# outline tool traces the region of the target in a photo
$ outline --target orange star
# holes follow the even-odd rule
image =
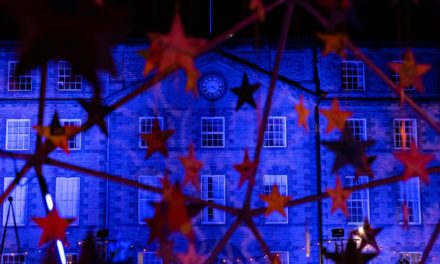
[[[271,194],[269,195],[260,195],[260,199],[266,202],[268,205],[265,212],[265,216],[269,216],[271,213],[275,211],[279,212],[282,216],[286,217],[286,214],[284,208],[287,203],[293,197],[289,196],[284,196],[280,194],[279,189],[277,185],[273,185]]]
[[[426,165],[430,163],[436,157],[432,154],[423,154],[419,152],[416,145],[414,140],[411,145],[411,148],[409,152],[394,152],[393,155],[404,165],[404,169],[403,180],[406,181],[412,177],[419,176],[425,183],[429,183],[429,176],[426,170]]]
[[[67,242],[65,233],[67,228],[72,222],[77,219],[64,218],[60,218],[58,212],[55,207],[53,210],[49,212],[45,218],[41,218],[35,217],[31,219],[42,228],[43,232],[39,242],[39,246],[40,246],[50,241],[55,240],[59,240],[63,242],[63,243]]]
[[[431,69],[431,64],[417,64],[415,61],[414,56],[410,50],[407,50],[404,56],[404,60],[401,62],[391,62],[387,64],[392,70],[400,75],[399,86],[400,89],[407,86],[414,85],[416,90],[422,93],[425,91],[421,77],[421,76],[427,72]]]
[[[323,41],[325,42],[325,46],[322,52],[322,55],[325,56],[329,55],[331,53],[336,53],[345,59],[346,57],[345,49],[344,48],[345,44],[348,40],[348,36],[340,33],[334,34],[317,33],[317,37]]]
[[[257,15],[260,21],[264,21],[265,19],[265,13],[264,6],[262,2],[262,0],[251,0],[249,4],[249,9],[252,11],[256,12]]]
[[[152,132],[148,134],[143,134],[139,136],[146,141],[148,146],[146,156],[147,160],[154,152],[158,151],[163,155],[168,158],[168,151],[166,146],[166,142],[171,135],[176,131],[172,130],[165,130],[163,131],[160,129],[158,119],[154,119],[153,125]]]
[[[254,185],[255,183],[255,177],[254,179],[255,172],[257,168],[257,164],[249,159],[249,156],[247,148],[245,151],[245,155],[242,163],[233,165],[234,169],[238,171],[240,173],[239,188],[241,187],[243,183],[247,180],[249,181],[249,184]]]
[[[185,169],[185,174],[183,184],[185,186],[189,183],[193,185],[199,192],[200,190],[199,171],[203,166],[203,162],[199,161],[200,160],[195,159],[194,145],[192,142],[189,146],[188,156],[182,156],[178,157],[178,158],[183,165]]]
[[[306,108],[305,107],[303,103],[303,96],[301,95],[299,103],[296,105],[295,106],[298,116],[298,127],[299,127],[303,126],[306,131],[308,131],[308,128],[307,119],[310,111]]]
[[[328,122],[326,129],[327,134],[331,132],[332,130],[337,129],[343,132],[345,126],[346,120],[352,116],[352,112],[350,111],[343,111],[340,109],[339,102],[335,97],[332,102],[331,108],[328,110],[319,110],[319,112],[323,114],[326,118]]]
[[[333,213],[338,208],[344,213],[347,218],[349,215],[347,208],[346,201],[349,197],[352,191],[348,190],[344,190],[341,181],[340,177],[337,177],[336,183],[336,187],[333,189],[327,188],[326,192],[327,192],[330,197],[332,198],[332,202],[331,213]]]
[[[66,154],[70,153],[68,146],[68,139],[73,136],[75,132],[79,130],[79,127],[73,126],[61,126],[58,116],[57,112],[55,112],[51,122],[50,126],[41,126],[37,125],[33,127],[37,132],[40,135],[44,137],[57,147],[61,148]]]
[[[207,258],[206,256],[201,256],[197,254],[194,244],[191,243],[189,246],[188,251],[184,254],[177,254],[177,257],[182,264],[204,264]]]
[[[186,92],[192,92],[197,96],[197,81],[200,75],[193,61],[194,57],[201,48],[207,42],[203,39],[191,38],[186,37],[180,16],[177,14],[174,18],[169,34],[148,33],[148,36],[152,41],[150,49],[147,51],[140,51],[141,56],[145,57],[147,61],[145,67],[144,74],[147,75],[152,69],[157,68],[161,74],[172,66],[182,67],[187,75],[187,82],[185,88]]]

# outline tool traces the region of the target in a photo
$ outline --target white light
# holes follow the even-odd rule
[[[53,206],[53,201],[51,196],[49,193],[45,195],[45,199],[47,206],[50,212],[51,210],[52,212]]]
[[[358,230],[359,234],[362,236],[363,236],[365,232],[364,233],[364,228],[363,227],[359,227]]]
[[[59,240],[56,241],[56,242],[60,258],[62,264],[66,264],[67,261],[66,260],[65,254],[62,242]]]

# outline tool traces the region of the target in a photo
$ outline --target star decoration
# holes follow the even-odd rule
[[[202,39],[190,38],[185,35],[181,19],[179,15],[175,15],[169,34],[149,33],[148,36],[152,42],[149,50],[145,51],[140,51],[140,55],[146,58],[146,63],[144,73],[146,75],[155,68],[158,68],[159,73],[162,73],[167,70],[172,66],[182,67],[187,76],[187,80],[185,88],[186,92],[192,92],[197,96],[197,81],[200,75],[193,61],[193,59],[200,49],[205,45],[206,41]]]
[[[57,112],[55,112],[52,119],[50,126],[41,126],[37,125],[33,127],[37,132],[40,135],[44,137],[48,140],[55,146],[61,148],[66,154],[70,153],[68,145],[68,139],[76,133],[79,129],[79,127],[73,126],[61,126],[58,116]]]
[[[231,89],[231,90],[234,94],[238,96],[238,100],[237,102],[236,109],[234,110],[238,111],[244,104],[244,103],[248,103],[250,105],[255,109],[256,108],[256,104],[253,97],[253,93],[259,88],[261,84],[260,83],[250,84],[249,81],[247,73],[244,73],[242,83],[240,87],[232,88]]]
[[[427,72],[431,69],[431,65],[427,64],[416,64],[413,53],[409,50],[407,50],[404,56],[404,60],[401,62],[391,62],[387,64],[394,72],[398,73],[400,77],[399,84],[400,89],[407,86],[414,85],[415,89],[420,92],[423,93],[425,89],[424,88],[421,76]]]
[[[413,140],[410,151],[394,152],[393,155],[404,165],[404,169],[403,180],[406,181],[412,177],[419,176],[425,183],[429,183],[429,176],[426,170],[426,165],[430,163],[436,157],[432,154],[423,154],[419,152],[416,145]]]
[[[373,178],[374,175],[371,169],[371,167],[372,163],[376,160],[377,156],[371,156],[363,155],[362,158],[364,160],[365,168],[361,168],[364,166],[355,169],[355,180],[357,180],[359,176],[367,176],[371,178]],[[366,169],[364,172],[363,169]]]
[[[378,253],[362,253],[362,250],[357,248],[356,243],[353,238],[349,238],[347,242],[345,251],[341,252],[338,251],[337,246],[334,253],[330,253],[324,248],[323,255],[328,259],[333,260],[335,264],[366,264],[373,259],[377,257]]]
[[[182,156],[178,157],[178,158],[184,167],[185,169],[185,174],[183,184],[185,186],[188,184],[192,184],[199,192],[200,190],[199,171],[203,166],[203,162],[200,161],[195,158],[194,144],[192,142],[189,146],[188,156]]]
[[[249,5],[249,9],[252,11],[256,12],[257,15],[260,21],[264,21],[265,19],[265,13],[264,6],[262,2],[262,0],[250,0]]]
[[[349,215],[347,208],[346,201],[350,196],[351,192],[350,190],[344,190],[341,181],[340,177],[338,176],[336,180],[336,187],[333,189],[327,188],[326,192],[327,192],[330,197],[332,198],[332,202],[331,213],[332,213],[339,208],[347,218]]]
[[[380,251],[376,241],[375,238],[377,234],[381,232],[382,228],[373,229],[370,224],[368,220],[369,219],[365,219],[363,225],[363,226],[356,230],[351,232],[352,235],[356,235],[360,237],[361,238],[361,242],[359,248],[361,250],[362,250],[368,245],[372,246],[376,251],[376,253]]]
[[[164,264],[167,264],[172,263],[173,259],[173,253],[174,241],[170,240],[171,241],[166,241],[160,242],[160,247],[157,254],[162,260]]]
[[[347,56],[345,50],[345,45],[348,40],[348,36],[344,34],[340,33],[333,34],[317,33],[317,37],[323,41],[324,41],[325,45],[323,50],[322,53],[323,56],[326,56],[334,52],[340,56],[345,59]]]
[[[250,185],[254,185],[255,183],[255,177],[254,179],[256,168],[257,170],[257,166],[256,162],[250,161],[248,151],[246,148],[244,158],[242,163],[233,165],[234,169],[240,173],[240,178],[238,187],[240,188],[245,181],[248,180]]]
[[[82,108],[87,112],[88,116],[87,123],[90,124],[97,124],[103,133],[107,136],[108,136],[107,126],[105,121],[105,117],[112,111],[112,108],[104,105],[98,100],[92,100],[91,102],[83,101],[78,101]]]
[[[189,246],[188,251],[184,254],[177,254],[177,257],[182,264],[204,264],[207,258],[206,256],[201,256],[197,254],[194,244],[191,243]]]
[[[331,108],[327,110],[319,110],[319,112],[323,114],[326,118],[328,122],[327,124],[326,131],[325,131],[328,135],[332,130],[337,129],[342,132],[343,132],[344,128],[345,128],[346,120],[352,116],[352,112],[350,111],[344,111],[340,109],[339,101],[335,98],[334,98],[332,102]]]
[[[303,96],[301,95],[299,103],[296,105],[295,106],[296,111],[298,115],[298,127],[299,127],[303,126],[306,131],[308,131],[308,126],[307,119],[310,111],[304,106],[303,100]]]
[[[279,189],[277,185],[273,185],[271,193],[268,195],[260,195],[260,199],[266,202],[268,205],[265,212],[265,216],[268,216],[275,211],[279,212],[282,216],[286,217],[287,216],[285,211],[284,208],[288,201],[291,200],[291,196],[284,196],[280,194]]]
[[[348,164],[353,166],[357,172],[358,175],[363,174],[368,175],[368,172],[371,171],[371,166],[372,158],[365,155],[365,149],[370,147],[374,144],[374,140],[358,141],[354,141],[353,137],[347,128],[342,135],[339,141],[322,141],[322,144],[336,155],[334,163],[332,167],[332,174],[344,166]]]
[[[155,152],[159,151],[163,156],[168,157],[168,150],[166,144],[166,142],[171,135],[176,131],[172,130],[166,130],[162,131],[160,128],[158,119],[155,119],[153,123],[152,132],[147,134],[143,134],[139,136],[147,142],[147,150],[146,157],[147,159],[152,156]]]
[[[57,240],[64,242],[66,242],[66,234],[65,234],[67,227],[76,219],[66,218],[60,218],[58,212],[56,208],[52,209],[54,210],[48,212],[47,216],[45,218],[41,218],[35,217],[31,219],[43,230],[39,243],[39,247],[40,246],[50,241]]]

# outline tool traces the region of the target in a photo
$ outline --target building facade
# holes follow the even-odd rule
[[[184,169],[177,157],[187,154],[190,143],[195,144],[196,158],[205,164],[200,172],[200,191],[190,186],[184,188],[184,193],[238,208],[243,203],[245,187],[238,188],[239,173],[232,166],[242,162],[245,148],[252,154],[256,146],[258,123],[265,101],[276,50],[270,43],[256,49],[248,43],[235,43],[207,53],[195,61],[202,74],[199,84],[199,97],[184,93],[185,75],[177,72],[110,114],[106,119],[109,133],[106,138],[96,126],[69,140],[70,155],[58,149],[51,154],[52,158],[141,182],[159,186],[165,170],[169,170],[171,180],[183,182]],[[320,140],[336,140],[341,134],[337,132],[325,133],[327,121],[317,110],[329,108],[333,98],[338,98],[343,109],[354,111],[347,124],[356,140],[374,139],[376,143],[366,153],[378,156],[372,167],[374,179],[363,176],[355,183],[353,171],[345,167],[338,172],[345,186],[353,185],[400,174],[404,169],[391,153],[408,149],[415,143],[422,152],[436,154],[436,160],[429,165],[439,164],[440,138],[430,126],[399,100],[374,73],[360,61],[350,56],[345,60],[333,55],[322,57],[318,45],[310,42],[295,42],[288,45],[284,55],[266,130],[263,149],[252,202],[253,207],[265,206],[257,195],[268,193],[274,184],[279,185],[281,194],[290,195],[295,199],[316,194],[334,186],[337,175],[330,173],[335,155],[320,144]],[[382,251],[372,263],[395,263],[404,256],[416,264],[439,218],[440,178],[433,173],[429,186],[415,178],[405,182],[354,192],[347,203],[350,215],[347,219],[341,212],[330,214],[331,199],[286,209],[287,218],[275,213],[268,217],[255,217],[255,222],[271,250],[279,252],[282,263],[319,263],[319,237],[329,250],[333,249],[332,228],[343,228],[346,234],[360,225],[367,216],[374,227],[384,227],[377,239]],[[74,264],[82,241],[90,231],[94,233],[101,229],[109,229],[109,247],[122,249],[132,263],[162,263],[155,255],[157,244],[146,244],[150,231],[144,220],[155,213],[150,203],[160,200],[160,196],[56,167],[44,166],[44,173],[61,215],[78,218],[68,230],[67,238],[70,243],[65,249]],[[33,153],[37,133],[31,127],[37,123],[40,74],[38,69],[20,76],[15,75],[18,49],[15,43],[3,43],[0,54],[0,148],[7,151]],[[92,89],[85,79],[73,73],[67,61],[53,61],[49,65],[45,124],[49,123],[56,110],[63,125],[79,125],[87,121],[87,114],[76,101],[92,97]],[[13,194],[15,213],[20,241],[27,263],[37,263],[43,254],[36,244],[42,231],[30,218],[44,215],[44,209],[35,174],[31,170]],[[114,48],[114,58],[118,74],[114,76],[101,75],[105,103],[113,103],[147,80],[143,75],[144,60],[136,52],[146,47],[138,43],[128,43]],[[435,118],[440,120],[439,55],[438,48],[414,48],[417,61],[432,64],[432,70],[423,76],[426,92],[420,95],[412,86],[404,89]],[[227,213],[206,208],[194,219],[197,247],[201,253],[208,253],[234,220]],[[244,225],[239,227],[219,256],[220,262],[265,263],[264,254],[250,231]],[[158,119],[162,128],[177,131],[167,142],[169,158],[156,154],[145,160],[147,145],[139,136],[151,132],[154,119]],[[404,50],[384,46],[362,49],[396,83],[400,77],[388,69],[387,62],[401,60]],[[258,109],[246,105],[235,112],[237,98],[229,89],[241,86],[244,72],[248,75],[250,83],[262,83],[254,96]],[[2,183],[5,189],[22,165],[22,160],[0,159]],[[16,254],[17,243],[9,218],[3,263],[12,263]],[[297,126],[298,116],[294,107],[302,96],[309,111],[308,131]],[[186,251],[186,240],[181,236],[175,236],[176,252]],[[409,207],[409,230],[403,227],[402,203]],[[440,247],[437,243],[431,255],[430,264],[440,258]],[[311,255],[306,257],[306,231],[311,235]],[[3,207],[3,225],[7,221],[8,202]]]

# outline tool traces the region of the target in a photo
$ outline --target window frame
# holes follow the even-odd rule
[[[393,149],[396,150],[407,150],[411,149],[412,139],[411,141],[411,136],[417,146],[418,146],[417,119],[413,118],[396,118],[394,119],[393,120],[392,126],[393,136]],[[396,121],[400,123],[401,125],[401,122],[411,121],[411,123],[413,134],[407,134],[409,144],[408,148],[407,146],[403,147],[402,144],[400,130],[400,125],[396,128]],[[400,139],[400,146],[401,147],[397,146],[397,141],[398,143],[397,137],[401,138]],[[395,132],[398,131],[397,133]]]
[[[415,260],[413,261],[411,256],[410,260],[409,258],[410,264],[418,264],[419,262],[422,258],[422,252],[418,251],[402,251],[400,252],[399,253],[399,257],[401,260],[402,255],[409,254],[418,254],[420,258],[418,259],[420,260]]]
[[[80,214],[81,192],[81,177],[56,177],[55,184],[56,188],[55,193],[55,199],[56,205],[61,217],[74,218],[77,219],[69,225],[74,226],[79,226]],[[61,186],[63,180],[68,188],[68,189],[72,189],[73,185],[71,181],[77,181],[75,193],[72,200],[68,199],[63,200],[60,196],[64,194],[59,187],[59,181]],[[67,202],[72,202],[76,203],[74,211],[75,210],[76,214],[64,213],[69,211],[72,207],[70,209],[68,205],[61,205]],[[62,208],[66,206],[69,208]]]
[[[6,130],[5,149],[8,150],[29,150],[30,148],[30,133],[31,135],[30,119],[7,119],[6,122]],[[25,143],[27,142],[27,148],[12,148],[8,147],[8,143],[10,142],[9,127],[9,123],[13,123],[11,122],[27,122],[28,130],[29,131],[27,135],[27,140],[28,141],[23,140],[23,145],[26,145]],[[18,134],[22,136],[25,135],[27,134]]]
[[[352,134],[354,142],[355,141],[360,141],[358,142],[366,141],[367,139],[367,125],[366,118],[350,118],[346,120],[346,127],[349,128]],[[363,135],[363,137],[361,140],[357,140],[355,137],[356,135],[353,131],[355,127],[356,126],[350,126],[350,122],[360,122],[362,123],[363,131],[358,135]]]
[[[19,263],[26,263],[26,256],[28,256],[24,253],[19,253],[21,254],[14,252],[16,253],[4,253],[1,255],[0,256],[1,256],[0,260],[0,264],[8,263],[12,263],[11,262],[6,262],[4,261],[4,257],[7,257],[12,256],[14,259],[12,262],[13,263],[18,263],[16,262],[15,257],[22,256],[20,257],[24,258],[24,262],[20,262],[20,260],[19,259]]]
[[[66,260],[66,264],[78,264],[79,260],[79,254],[77,253],[67,253],[65,254]],[[77,260],[73,260],[69,261],[69,257],[74,258]]]
[[[76,74],[72,74],[72,69],[71,64],[67,61],[61,60],[63,61],[58,61],[57,68],[57,87],[58,91],[67,92],[78,92],[82,91],[83,82],[83,78],[82,75]],[[73,86],[75,87],[79,86],[79,89],[70,89],[72,88],[65,89],[61,89],[60,87],[62,83],[64,87],[69,86],[69,87]],[[71,71],[69,75],[63,74],[60,73],[61,70],[67,71]],[[68,78],[74,79],[72,80],[66,81],[66,79],[70,79]],[[64,81],[61,81],[61,78],[64,78]],[[80,78],[77,81],[76,78]],[[63,64],[64,67],[60,66]],[[67,83],[68,85],[65,84]]]
[[[365,189],[353,192],[347,200],[346,205],[347,203],[347,209],[350,213],[350,203],[354,201],[355,202],[361,202],[362,206],[362,210],[364,210],[363,206],[363,202],[367,201],[366,202],[366,214],[361,217],[360,221],[356,222],[357,221],[349,221],[352,219],[350,219],[352,215],[351,212],[349,216],[347,219],[347,224],[350,225],[362,225],[365,218],[366,216],[369,220],[370,218],[370,198],[369,189]],[[367,176],[359,176],[358,179],[366,179],[366,182],[361,182],[355,183],[354,180],[357,177],[350,175],[344,177],[344,186],[348,187],[352,187],[360,184],[364,184],[369,182],[369,177]],[[354,194],[358,192],[365,192],[366,194],[366,199],[353,199]],[[351,179],[350,182],[347,182],[347,179]]]
[[[263,146],[265,148],[287,148],[287,123],[286,116],[269,116],[267,122],[264,133]],[[282,145],[269,145],[265,142],[267,142],[270,140],[274,141],[274,142],[279,140],[279,138],[275,139],[271,138],[273,139],[266,138],[266,133],[271,133],[273,134],[281,132],[279,131],[268,131],[269,122],[273,121],[274,120],[282,120]],[[271,124],[273,127],[273,122]]]
[[[8,92],[32,92],[33,90],[33,79],[34,77],[33,70],[29,70],[29,71],[21,75],[17,75],[16,72],[16,68],[19,63],[19,61],[13,60],[9,61],[8,62],[8,71],[7,86]],[[30,78],[30,88],[29,90],[25,89],[12,89],[10,88],[12,83],[10,78]],[[12,76],[11,71],[11,65],[12,65],[15,64],[14,69],[14,73]],[[24,85],[28,84],[25,81],[22,85],[22,83],[18,81],[18,86]]]
[[[223,183],[223,192],[222,194],[223,198],[212,198],[213,202],[216,202],[225,205],[226,203],[226,179],[225,175],[222,175],[217,174],[213,175],[201,175],[200,178],[200,182],[201,188],[200,192],[201,198],[202,199],[207,201],[209,197],[205,199],[204,196],[205,192],[204,191],[206,187],[204,187],[204,178],[212,178],[216,177],[222,179]],[[212,209],[213,210],[213,215],[217,214],[220,215],[221,221],[213,221],[205,220],[205,210],[211,209],[211,208],[205,207],[201,212],[201,223],[204,225],[221,225],[226,224],[226,216],[225,212],[217,209]]]
[[[144,193],[152,194],[152,192],[149,192],[144,190],[138,189],[138,224],[144,225],[146,224],[144,220],[146,218],[141,218],[141,201],[146,201],[148,206],[149,207],[153,207],[148,203],[151,202],[157,202],[161,201],[162,197],[162,195],[153,193],[159,196],[159,198],[141,198],[143,192]],[[146,184],[150,184],[156,187],[162,187],[161,184],[161,179],[163,179],[164,178],[160,175],[142,175],[138,177],[138,182],[141,183]],[[153,178],[157,178],[157,185],[149,183],[142,182],[141,179],[150,179]],[[152,218],[154,215],[154,207],[153,210],[152,208],[153,212]],[[148,211],[148,210],[149,209],[145,210]]]
[[[9,196],[13,196],[13,203],[16,222],[18,226],[26,226],[27,222],[27,203],[28,193],[27,178],[23,178],[20,182],[20,184],[16,186]],[[9,201],[5,201],[3,204],[3,214],[2,219],[3,226],[5,226],[6,222],[7,211],[9,206]],[[15,177],[3,177],[3,189],[6,190],[6,189],[12,181],[14,181]],[[16,199],[16,193],[18,189],[22,192],[21,195],[23,195],[25,199]],[[16,202],[23,202],[20,213],[18,213]],[[8,222],[8,226],[13,226],[12,213]]]
[[[154,256],[157,260],[152,260],[154,261],[153,264],[162,264],[163,262],[162,258],[161,258],[157,256],[157,252],[153,251],[145,251],[141,252],[138,252],[137,257],[137,263],[141,264],[145,264],[144,255],[150,255],[150,254]],[[150,261],[150,259],[146,260],[149,261]],[[159,263],[156,263],[157,262]]]
[[[400,225],[404,225],[402,207],[403,209],[403,202],[406,201],[407,205],[411,202],[413,202],[411,203],[417,202],[418,207],[417,209],[418,221],[408,221],[408,225],[422,225],[421,203],[421,193],[420,186],[421,188],[420,182],[420,178],[418,177],[414,177],[404,182],[399,182],[398,185],[399,190],[398,191],[398,222]],[[403,189],[408,184],[412,184],[411,181],[416,181],[416,185],[417,190],[416,191],[416,195],[417,199],[408,199],[408,195],[409,194],[405,193],[406,197],[405,199]],[[406,192],[408,189],[408,187],[406,187]]]
[[[341,66],[341,85],[342,91],[347,92],[361,92],[366,90],[365,83],[365,66],[363,62],[358,60],[343,60]],[[356,66],[352,67],[352,69],[356,68],[356,74],[348,74],[348,69],[347,65],[349,64],[356,64]],[[354,88],[354,82],[352,81],[348,82],[349,79],[354,80],[355,78],[357,79],[356,86],[358,88]],[[360,65],[363,67],[359,68],[359,66]],[[359,79],[360,78],[363,80],[359,81]],[[359,87],[363,87],[360,90]],[[358,72],[361,71],[361,73]]]
[[[223,116],[214,116],[216,117],[210,116],[202,116],[201,119],[201,125],[200,129],[201,133],[200,135],[201,145],[200,143],[201,148],[225,148],[226,143],[225,140],[225,117]],[[203,131],[204,125],[204,120],[221,120],[222,131],[221,132]],[[222,136],[222,140],[221,138],[222,145],[205,145],[204,135],[219,135],[221,134]],[[206,139],[206,141],[213,142],[213,140]]]
[[[69,151],[70,150],[81,150],[81,131],[74,136],[70,138],[67,141]],[[64,127],[66,122],[72,122],[76,123],[73,125],[76,126],[80,127],[82,124],[81,119],[60,119],[60,124]],[[72,148],[71,149],[70,144],[73,140],[75,143],[73,144],[80,146],[78,147]]]
[[[264,195],[268,195],[271,193],[273,185],[277,184],[279,189],[280,194],[285,196],[289,194],[288,189],[288,176],[283,174],[284,175],[272,174],[266,174],[268,175],[263,175],[263,191]],[[264,217],[264,222],[265,224],[284,225],[289,223],[289,208],[285,206],[284,210],[285,208],[286,217],[282,216],[279,212],[274,212],[270,215],[266,217]],[[279,177],[281,182],[285,181],[285,192],[284,194],[283,187],[282,185],[277,183]],[[269,191],[266,191],[266,179],[268,179],[271,184],[269,188]]]
[[[147,134],[151,134],[152,132],[152,128],[154,124],[154,120],[157,119],[159,122],[159,126],[162,131],[163,129],[163,117],[148,117],[142,116],[144,117],[139,117],[139,130],[138,128],[139,135],[138,147],[142,149],[147,149],[148,147],[146,141],[140,137],[142,135]],[[143,126],[142,125],[142,120],[146,120],[151,121],[151,131],[149,132],[143,132],[141,131]],[[144,144],[143,142],[145,142],[145,146]]]

